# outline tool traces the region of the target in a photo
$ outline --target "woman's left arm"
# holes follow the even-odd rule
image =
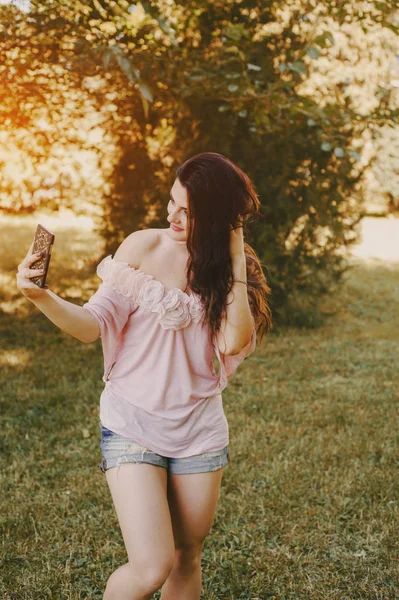
[[[227,298],[226,315],[222,322],[217,341],[221,352],[226,355],[233,355],[237,354],[251,341],[254,330],[254,324],[248,299],[247,286],[246,262],[244,248],[243,226],[231,230],[230,237],[230,253],[232,262],[233,276],[235,280],[232,288]]]

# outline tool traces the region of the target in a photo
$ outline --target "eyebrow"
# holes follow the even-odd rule
[[[176,203],[175,199],[174,199],[172,194],[170,190],[169,195],[170,193],[170,198]],[[183,210],[185,210],[187,213],[187,209],[183,207],[182,206]]]

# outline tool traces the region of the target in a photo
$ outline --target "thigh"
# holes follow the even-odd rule
[[[219,497],[223,472],[223,468],[209,472],[181,474],[174,474],[168,473],[168,483],[167,494],[172,522],[175,550],[196,550],[202,547],[206,537],[212,527]]]
[[[152,566],[157,569],[172,568],[174,561],[174,542],[172,525],[167,496],[167,471],[162,467],[144,463],[123,463],[104,472],[109,486],[130,563],[136,567],[146,569]]]

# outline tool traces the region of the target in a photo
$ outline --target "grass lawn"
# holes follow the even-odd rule
[[[306,600],[399,599],[398,546],[399,456],[398,407],[399,262],[356,257],[339,290],[324,301],[325,323],[314,330],[281,329],[272,333],[243,364],[223,395],[225,411],[230,427],[230,465],[225,469],[217,515],[203,552],[203,600]],[[0,598],[9,599],[56,600],[101,599],[107,578],[127,557],[104,475],[97,468],[100,460],[99,397],[103,388],[101,342],[85,345],[60,331],[18,292],[15,283],[15,269],[29,247],[37,219],[4,219],[1,241],[0,302],[2,436],[2,514]],[[56,240],[48,282],[53,292],[82,305],[99,285],[93,262],[101,252],[101,243],[88,228],[65,225],[54,227]]]

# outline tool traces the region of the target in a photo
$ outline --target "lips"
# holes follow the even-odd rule
[[[183,231],[183,229],[181,228],[179,228],[172,223],[171,226],[172,229],[176,231]]]

